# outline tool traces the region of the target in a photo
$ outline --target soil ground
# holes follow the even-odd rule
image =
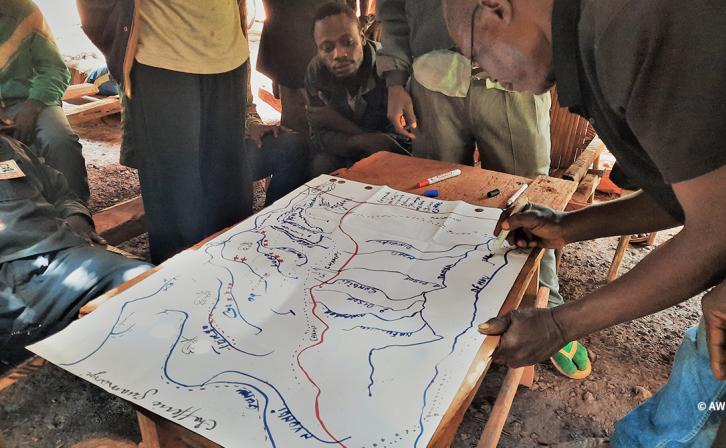
[[[548,363],[537,366],[538,379],[533,389],[520,388],[505,426],[500,447],[537,447],[586,438],[607,436],[612,433],[615,421],[656,391],[666,382],[674,356],[685,329],[698,323],[700,312],[700,300],[694,298],[668,310],[594,334],[582,341],[597,356],[591,377],[580,382],[563,378]],[[129,404],[54,366],[47,365],[0,392],[0,448],[4,437],[7,447],[50,448],[68,447],[95,436],[110,436],[138,442],[139,436],[134,413]],[[118,118],[110,117],[101,122],[81,126],[76,130],[82,138],[92,192],[90,209],[97,211],[140,194],[136,171],[117,164],[121,139]],[[561,290],[566,300],[577,300],[603,285],[617,242],[616,237],[570,245],[564,253],[560,273]],[[54,31],[59,46],[64,53],[91,66],[98,55],[82,33],[72,0],[37,0]],[[494,365],[467,412],[452,447],[457,448],[474,447],[491,410],[506,369]],[[143,235],[121,245],[123,249],[141,257],[148,257],[148,237]],[[623,261],[621,272],[629,270],[653,248],[630,248]],[[27,354],[8,359],[0,353],[0,375],[4,374]],[[261,16],[249,36],[253,63],[257,50]],[[253,93],[260,87],[271,90],[269,80],[258,74],[253,77]],[[263,103],[257,102],[263,119],[273,119],[276,113]],[[254,189],[258,205],[265,194],[259,182]],[[657,239],[657,245],[673,236],[674,232],[662,232]]]
[[[532,390],[520,388],[505,427],[500,447],[537,447],[586,438],[607,436],[612,433],[615,422],[665,383],[676,351],[685,329],[698,323],[700,312],[700,300],[694,298],[666,311],[594,334],[582,341],[597,356],[592,375],[582,382],[563,378],[548,364],[537,365],[538,380]],[[139,435],[134,414],[129,404],[51,365],[45,366],[0,393],[0,431],[8,447],[51,448],[68,447],[93,436],[108,435],[139,442]],[[105,122],[86,125],[79,129],[87,161],[92,193],[91,208],[95,211],[140,194],[135,170],[118,165],[120,137],[117,120],[111,119]],[[577,300],[604,284],[617,239],[611,238],[569,245],[563,256],[560,274],[561,289],[566,300]],[[487,419],[506,369],[494,365],[470,407],[452,446],[456,448],[474,447]],[[631,247],[624,259],[621,272],[628,270],[653,249],[642,247]],[[124,249],[143,257],[148,255],[148,242],[145,235],[122,245]],[[0,374],[18,362],[18,358],[0,363]],[[672,231],[660,233],[656,243],[661,244],[676,233]],[[264,191],[261,184],[256,185],[256,198],[260,201]]]

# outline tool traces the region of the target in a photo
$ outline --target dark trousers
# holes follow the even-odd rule
[[[263,146],[259,149],[253,141],[248,139],[246,143],[254,180],[258,180],[271,175],[272,177],[267,189],[265,206],[269,205],[287,194],[307,181],[308,144],[305,136],[296,132],[281,132],[278,137],[267,135],[262,140]]]
[[[246,64],[230,72],[211,75],[200,75],[177,72],[151,67],[136,63],[132,72],[133,96],[127,101],[129,118],[126,131],[137,157],[142,194],[149,231],[151,260],[157,264],[210,235],[247,217],[252,210],[252,181],[246,161],[243,139],[246,74]]]
[[[147,270],[150,265],[115,254],[98,247],[82,246],[60,250],[37,256],[7,262],[0,264],[0,353],[4,354],[21,349],[26,345],[37,341],[62,329],[76,319],[80,308],[94,298]]]

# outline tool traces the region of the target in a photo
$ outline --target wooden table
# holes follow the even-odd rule
[[[336,171],[332,175],[351,180],[377,185],[387,185],[395,189],[421,195],[427,188],[435,188],[440,192],[439,198],[445,200],[462,200],[469,203],[489,207],[503,208],[507,199],[524,183],[530,184],[525,194],[531,202],[546,205],[557,210],[563,210],[577,188],[575,182],[543,176],[531,179],[455,164],[416,158],[385,152],[380,152],[358,162],[350,168]],[[433,437],[428,447],[447,447],[451,444],[463,417],[490,365],[491,356],[498,343],[498,337],[488,337],[482,345],[459,390]],[[138,407],[137,413],[142,440],[140,448],[176,447],[210,448],[218,445],[178,425]],[[531,366],[526,368],[511,369],[504,381],[501,391],[482,436],[479,447],[496,446],[518,384],[531,386],[534,379],[534,370]],[[539,262],[543,254],[542,250],[533,250],[503,304],[500,315],[517,308],[521,305],[533,306],[546,304],[548,291],[538,286]],[[83,308],[82,315],[90,312],[101,303],[150,275],[162,265],[108,293]],[[461,169],[462,175],[426,188],[415,188],[418,181],[455,169]],[[496,188],[500,190],[500,195],[486,199],[486,193]],[[194,246],[199,247],[214,236]]]

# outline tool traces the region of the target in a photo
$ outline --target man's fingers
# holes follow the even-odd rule
[[[90,231],[89,234],[91,240],[95,243],[101,245],[107,245],[108,243],[106,240],[94,231]]]
[[[486,322],[479,325],[478,329],[480,333],[487,335],[502,335],[508,329],[511,322],[508,314],[502,317],[498,317],[491,319]]]
[[[404,117],[408,126],[412,129],[417,129],[417,119],[414,110],[413,105],[410,101],[404,108],[403,111]]]
[[[250,134],[250,139],[255,143],[258,148],[261,148],[262,146],[262,142],[260,134],[258,132],[254,132]]]
[[[413,134],[407,131],[404,126],[404,120],[402,115],[399,115],[398,117],[391,120],[391,122],[393,125],[396,133],[403,136],[410,138],[416,138]]]

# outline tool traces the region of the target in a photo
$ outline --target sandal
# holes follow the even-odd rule
[[[629,243],[638,245],[647,243],[647,242],[649,238],[649,234],[647,233],[638,233],[631,235],[631,237]]]
[[[562,374],[567,377],[573,379],[583,379],[590,375],[592,370],[590,358],[587,349],[577,341],[573,341],[567,344],[554,355],[550,359],[555,368]]]

